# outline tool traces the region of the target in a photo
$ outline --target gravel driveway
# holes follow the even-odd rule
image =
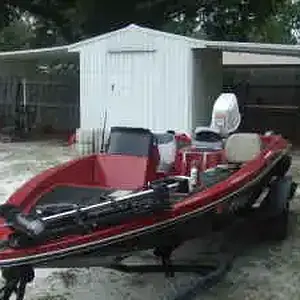
[[[250,248],[242,255],[236,259],[233,268],[220,283],[209,290],[199,292],[193,299],[221,300],[230,299],[236,300],[247,299],[257,299],[261,300],[268,299],[300,299],[300,195],[293,201],[291,219],[291,235],[284,243],[265,243]],[[100,268],[93,268],[81,270],[52,270],[42,269],[37,271],[37,277],[33,284],[28,285],[27,300],[51,300],[84,299],[88,300],[101,299],[109,300],[134,299],[150,300],[159,299],[175,299],[189,290],[199,282],[197,276],[185,275],[180,275],[172,279],[164,279],[162,275],[130,275]],[[35,174],[49,167],[65,161],[74,156],[68,149],[54,142],[0,144],[0,201],[4,201],[16,188]],[[294,159],[293,166],[291,172],[300,182],[300,156],[296,153]],[[183,295],[182,299],[188,299]]]

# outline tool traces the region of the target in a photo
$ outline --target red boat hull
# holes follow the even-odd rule
[[[258,191],[268,184],[272,176],[283,176],[286,171],[284,167],[288,158],[288,143],[279,136],[273,136],[267,141],[265,149],[261,152],[260,156],[246,164],[239,170],[227,178],[198,193],[185,197],[183,201],[175,202],[171,210],[155,215],[145,216],[128,221],[118,225],[100,229],[88,234],[67,236],[58,240],[49,241],[40,245],[19,249],[8,248],[0,251],[0,266],[7,266],[27,264],[40,265],[44,264],[58,266],[73,262],[76,266],[77,257],[81,257],[86,254],[87,259],[96,255],[99,259],[99,264],[106,264],[106,257],[112,257],[138,250],[154,248],[161,245],[179,243],[200,235],[209,233],[220,220],[226,219],[231,220],[235,213],[233,207],[237,206],[242,207],[250,204],[252,192]],[[149,162],[143,158],[132,157],[120,166],[121,160],[114,160],[104,155],[94,155],[70,162],[56,168],[49,170],[30,181],[21,188],[9,199],[9,203],[22,207],[25,211],[29,211],[36,203],[41,195],[47,192],[56,184],[80,185],[95,186],[95,178],[102,175],[92,165],[98,158],[107,165],[111,173],[105,178],[97,178],[110,187],[115,186],[121,187],[118,179],[125,172],[129,179],[121,186],[126,189],[140,188],[154,174],[148,173],[149,178],[135,175],[141,174]],[[1,239],[5,240],[12,231],[6,227],[1,233]],[[128,174],[128,166],[135,166],[136,171]]]

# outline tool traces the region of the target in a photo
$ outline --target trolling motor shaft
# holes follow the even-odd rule
[[[76,207],[72,209],[68,209],[62,212],[52,214],[47,216],[43,216],[43,210],[35,214],[25,214],[18,208],[9,204],[0,205],[0,214],[6,221],[6,225],[16,230],[11,236],[10,247],[17,248],[28,243],[34,243],[49,238],[54,238],[58,235],[65,235],[68,231],[77,232],[81,227],[89,230],[100,225],[114,224],[129,218],[135,215],[139,215],[160,212],[170,209],[170,192],[179,188],[187,178],[181,178],[173,179],[173,178],[168,181],[154,182],[150,185],[150,189],[115,198],[106,197],[104,202],[99,203],[83,207]]]

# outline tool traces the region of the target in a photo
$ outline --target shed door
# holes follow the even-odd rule
[[[129,51],[127,52],[115,52],[107,54],[107,65],[108,79],[107,86],[108,90],[107,113],[107,120],[108,126],[125,126],[148,127],[152,125],[152,107],[154,99],[155,84],[154,81],[154,60],[155,56],[154,52],[148,52],[144,51],[134,52]]]

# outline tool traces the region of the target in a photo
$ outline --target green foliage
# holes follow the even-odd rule
[[[17,49],[26,49],[30,47],[30,40],[34,38],[34,34],[31,29],[29,25],[23,20],[14,20],[16,21],[12,21],[9,25],[4,27],[0,33],[0,49],[3,51],[9,51]]]
[[[298,32],[300,28],[300,3],[298,2],[285,1],[277,10],[276,14],[270,15],[266,21],[259,27],[254,27],[249,33],[249,39],[253,41],[265,42],[265,41],[273,43],[293,44],[297,43],[299,33]]]
[[[296,41],[290,30],[300,28],[299,14],[300,10],[298,2],[293,2],[289,0],[267,0],[261,1],[239,0],[133,0],[115,2],[111,0],[4,0],[0,4],[0,26],[2,30],[0,47],[4,49],[33,47],[70,43],[122,27],[130,23],[134,23],[181,34],[203,36],[214,40],[263,41],[292,43]],[[34,17],[34,24],[25,24],[19,19],[26,13]]]

